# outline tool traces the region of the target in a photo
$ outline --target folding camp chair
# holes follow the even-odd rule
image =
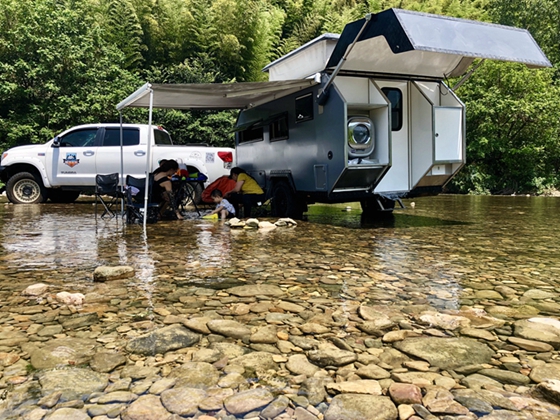
[[[97,218],[97,203],[100,201],[104,209],[100,217],[103,218],[107,215],[110,219],[117,215],[117,206],[121,198],[124,198],[119,185],[119,173],[112,173],[106,175],[98,174],[96,175],[95,196],[95,213]]]
[[[144,202],[146,181],[145,178],[138,178],[128,175],[126,178],[126,219],[127,223],[143,223],[144,219]],[[156,223],[158,219],[159,209],[159,204],[152,202],[151,195],[151,189],[153,182],[153,177],[150,173],[149,186],[147,216],[146,223]]]

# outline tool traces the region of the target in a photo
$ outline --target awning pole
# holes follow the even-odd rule
[[[348,48],[346,52],[331,75],[324,88],[321,92],[317,97],[317,101],[319,105],[324,105],[328,97],[328,91],[334,79],[337,75],[340,70],[347,59],[354,46],[357,42],[365,29],[371,20],[373,14],[369,13],[365,15],[365,21],[363,25],[352,43]]]
[[[124,169],[123,146],[123,120],[122,111],[123,110],[119,111],[120,123],[120,158],[121,162],[120,173],[120,178],[121,198],[121,218],[124,213]]]
[[[485,60],[486,59],[480,59],[482,60],[478,63],[456,83],[451,89],[454,92],[471,77],[474,72],[482,65]]]
[[[148,205],[150,177],[151,157],[151,151],[152,131],[152,123],[153,101],[153,91],[150,87],[149,92],[150,95],[149,104],[148,135],[147,153],[146,164],[146,181],[145,186],[144,205],[144,209],[143,222],[144,234],[146,231],[146,227],[148,215]]]

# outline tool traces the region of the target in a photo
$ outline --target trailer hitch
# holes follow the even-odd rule
[[[352,43],[348,48],[345,54],[341,59],[337,66],[334,70],[322,91],[317,95],[317,101],[319,105],[323,106],[327,102],[329,94],[329,89],[334,79],[337,75],[341,69],[348,57],[354,46],[357,42],[365,29],[371,20],[373,14],[369,13],[365,15],[365,22]]]

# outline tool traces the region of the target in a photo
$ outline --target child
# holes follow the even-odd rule
[[[218,189],[214,189],[211,194],[211,199],[212,197],[213,202],[217,204],[216,209],[207,215],[218,214],[219,212],[221,220],[224,220],[229,217],[233,217],[235,214],[235,210],[232,204],[227,200],[223,198],[222,192]]]

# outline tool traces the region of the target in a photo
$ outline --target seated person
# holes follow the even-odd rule
[[[178,163],[174,160],[169,160],[165,159],[160,162],[160,166],[153,172],[153,179],[152,196],[154,201],[160,203],[159,218],[163,216],[167,208],[171,205],[177,218],[179,219],[183,219],[183,217],[177,208],[174,197],[172,183],[170,179],[171,176],[176,173],[179,168]]]
[[[209,213],[208,216],[215,214],[220,214],[221,221],[226,219],[226,218],[235,216],[235,209],[229,201],[224,198],[222,193],[218,188],[211,192],[211,196],[216,206],[215,210]]]
[[[235,167],[231,169],[230,177],[237,182],[234,189],[226,193],[225,197],[230,199],[236,210],[238,215],[238,205],[242,203],[243,205],[243,217],[251,217],[251,208],[259,202],[264,201],[265,196],[264,192],[255,179],[249,175],[242,169],[238,167]]]
[[[229,176],[224,175],[220,177],[214,181],[203,190],[201,197],[202,201],[206,203],[212,203],[214,202],[211,195],[214,190],[216,189],[220,190],[223,194],[226,194],[234,188],[237,182]]]

